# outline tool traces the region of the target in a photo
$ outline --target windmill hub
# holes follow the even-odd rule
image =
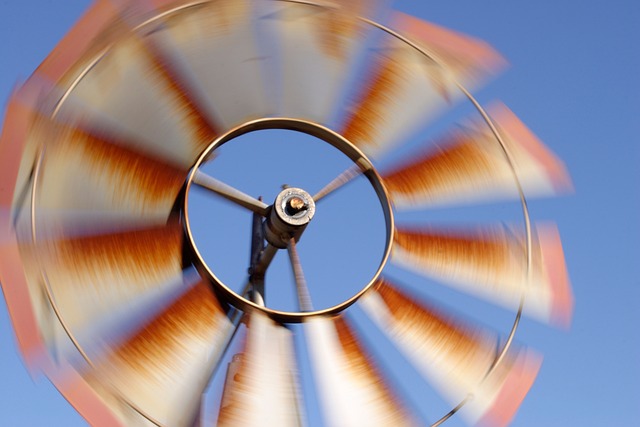
[[[304,229],[314,216],[315,212],[315,204],[310,194],[299,188],[286,188],[278,194],[272,207],[266,223],[265,233],[268,241],[273,245],[279,248],[286,248],[289,241],[292,237],[298,240]]]

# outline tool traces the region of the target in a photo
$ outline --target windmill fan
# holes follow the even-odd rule
[[[531,224],[524,196],[553,195],[571,186],[563,166],[507,108],[496,102],[485,111],[469,93],[503,66],[502,58],[484,43],[388,9],[378,0],[341,2],[278,0],[99,0],[9,101],[0,147],[0,203],[3,208],[0,277],[21,351],[30,369],[43,371],[88,422],[97,425],[291,425],[372,426],[440,424],[455,416],[471,424],[508,425],[539,370],[540,356],[513,341],[522,314],[555,326],[568,325],[573,303],[556,228]],[[404,380],[410,378],[437,397],[422,400]]]

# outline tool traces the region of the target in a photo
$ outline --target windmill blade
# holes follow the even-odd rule
[[[41,173],[38,180],[37,208],[47,211],[52,215],[47,220],[52,223],[58,219],[64,221],[65,212],[78,211],[95,222],[110,217],[115,217],[121,220],[143,220],[149,223],[162,223],[166,221],[185,180],[186,169],[147,153],[131,149],[135,144],[124,141],[103,131],[57,124],[43,116],[33,121],[31,143],[45,146]]]
[[[161,44],[171,51],[174,63],[184,64],[183,69],[196,93],[200,94],[203,105],[208,111],[213,111],[222,129],[229,129],[253,119],[274,115],[266,93],[263,69],[264,56],[259,48],[257,40],[260,35],[254,25],[256,2],[245,0],[221,0],[198,4],[185,0],[168,2],[165,0],[153,1],[162,11],[185,7],[180,13],[168,14],[162,21],[161,30],[150,36],[159,39]]]
[[[537,139],[512,112],[500,104],[489,110],[512,160],[512,166],[492,131],[483,123],[470,123],[468,128],[453,132],[445,140],[430,147],[421,154],[413,156],[406,162],[383,174],[383,181],[389,192],[394,204],[399,208],[412,208],[450,204],[456,204],[519,197],[519,190],[515,176],[526,196],[552,195],[571,189],[571,182],[563,163]]]
[[[315,379],[327,425],[352,426],[401,426],[418,425],[416,421],[410,416],[387,385],[344,319],[340,317],[330,318],[319,317],[310,319],[305,322],[305,332]]]
[[[33,246],[23,246],[23,253],[26,266],[25,270],[30,276],[29,284],[41,286],[42,281],[39,276],[43,274],[56,307],[69,331],[73,333],[88,329],[97,322],[122,311],[139,299],[166,292],[182,283],[182,259],[183,231],[181,225],[176,222],[146,229],[115,232],[108,234],[65,239],[39,241]],[[44,298],[43,293],[39,291],[40,298]]]
[[[399,289],[387,281],[379,280],[374,289],[358,301],[367,313],[385,333],[397,344],[404,354],[453,407],[466,400],[460,414],[470,423],[496,427],[505,426],[510,422],[537,375],[541,361],[539,357],[526,350],[515,350],[512,346],[497,366],[491,369],[497,359],[498,337],[477,328],[464,327],[461,323],[442,315],[423,304],[417,303],[414,298],[402,293]]]
[[[484,43],[403,14],[397,12],[392,19],[394,30],[406,35],[428,54],[429,58],[401,40],[389,35],[385,36],[383,45],[374,58],[374,73],[370,76],[368,84],[345,123],[341,133],[368,155],[375,158],[435,118],[440,112],[449,107],[463,95],[457,84],[473,89],[485,78],[501,68],[503,61],[499,55]]]
[[[296,380],[297,373],[291,332],[281,325],[275,323],[259,311],[254,311],[249,318],[246,341],[242,353],[236,355],[230,365],[220,406],[218,426],[299,426],[303,425],[299,402],[299,388]]]
[[[189,167],[200,153],[220,134],[215,119],[202,104],[190,82],[160,43],[156,42],[143,32],[133,32],[118,15],[118,9],[110,11],[112,17],[107,37],[99,38],[92,44],[72,38],[66,42],[72,50],[77,51],[77,44],[85,50],[76,53],[79,58],[75,65],[60,75],[60,65],[53,61],[46,62],[37,70],[36,78],[50,79],[57,77],[56,83],[61,87],[71,87],[70,91],[64,94],[64,102],[56,106],[55,114],[65,122],[75,123],[79,121],[101,124],[138,143],[158,157],[171,160],[185,167]],[[159,31],[156,27],[144,28],[146,32]],[[63,55],[56,50],[52,54],[52,58]]]
[[[277,67],[280,77],[281,94],[277,98],[281,100],[280,116],[301,118],[329,125],[347,79],[349,70],[353,67],[364,42],[368,27],[358,16],[372,15],[382,2],[378,0],[359,0],[342,3],[313,5],[290,2],[274,2],[272,6],[273,10],[266,14],[264,21],[267,28],[271,32],[279,50],[279,63],[272,66]]]
[[[232,326],[214,293],[206,282],[200,282],[132,336],[120,344],[114,345],[105,356],[96,362],[92,370],[84,372],[83,376],[108,407],[118,415],[124,425],[148,424],[148,420],[157,425],[176,426],[191,426],[197,418],[201,396],[208,384],[211,375],[220,358]],[[91,413],[87,418],[91,424],[98,415],[97,410],[94,418]]]
[[[560,240],[557,229],[550,225],[542,225],[533,232],[532,251],[532,262],[529,275],[527,269],[526,244],[524,237],[500,226],[462,229],[448,228],[398,228],[395,234],[392,258],[394,262],[425,275],[438,279],[445,284],[514,310],[518,309],[521,298],[525,298],[523,313],[543,322],[565,327],[569,325],[572,315],[573,301]]]

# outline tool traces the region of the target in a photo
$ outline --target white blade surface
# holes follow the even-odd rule
[[[375,366],[369,358],[344,319],[338,318],[314,318],[305,322],[305,336],[308,343],[309,351],[319,395],[327,425],[344,427],[373,426],[409,426],[417,425],[385,383]]]
[[[373,60],[373,73],[369,78],[366,88],[356,104],[341,133],[368,155],[377,157],[435,118],[440,112],[449,107],[463,95],[456,83],[468,88],[474,87],[501,65],[502,59],[485,44],[406,15],[397,13],[392,21],[396,24],[392,27],[402,34],[408,34],[409,38],[433,57],[428,59],[417,50],[400,40],[389,35],[384,37],[382,47]]]
[[[235,356],[229,367],[232,372],[228,374],[220,407],[218,426],[302,426],[296,366],[291,332],[284,327],[275,323],[263,314],[256,311],[250,315],[246,340],[243,352]]]
[[[523,297],[524,303],[523,313],[546,323],[568,327],[572,316],[573,299],[566,269],[562,247],[557,229],[550,225],[544,225],[533,231],[531,272],[527,274],[527,262],[524,237],[500,226],[462,229],[450,228],[398,228],[395,238],[392,255],[393,261],[425,275],[436,278],[448,285],[516,311]]]
[[[504,426],[510,422],[537,375],[541,361],[539,357],[526,350],[516,350],[513,346],[495,369],[490,369],[497,357],[498,337],[478,328],[471,328],[444,316],[424,305],[417,303],[414,298],[402,293],[388,282],[380,281],[375,289],[364,296],[359,302],[367,313],[390,338],[423,375],[441,394],[453,408],[470,396],[460,413],[469,423],[495,427]]]
[[[554,195],[571,188],[571,181],[563,163],[538,140],[513,113],[503,106],[496,106],[488,110],[512,160],[512,166],[497,139],[485,122],[469,122],[466,126],[453,132],[441,141],[414,155],[410,159],[383,174],[383,181],[391,196],[393,203],[399,208],[407,209],[507,199],[517,199],[519,195],[518,181],[526,197]]]

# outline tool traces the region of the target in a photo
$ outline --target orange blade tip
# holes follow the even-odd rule
[[[549,150],[545,146],[520,120],[508,107],[499,102],[495,101],[489,106],[488,110],[491,117],[503,132],[525,149],[539,164],[543,166],[551,180],[555,191],[559,193],[569,193],[573,192],[573,185],[570,177],[562,161]]]
[[[50,376],[51,381],[68,402],[72,403],[74,407],[78,412],[90,425],[99,427],[116,426],[123,426],[122,421],[117,418],[95,391],[75,369],[68,367]]]
[[[457,57],[467,58],[478,68],[489,74],[494,74],[506,68],[508,64],[504,58],[486,42],[453,31],[437,25],[397,11],[392,19],[391,27],[398,30],[401,34],[406,35],[416,42],[445,48]]]
[[[574,300],[566,267],[564,254],[558,230],[556,226],[552,224],[543,224],[537,226],[536,230],[542,251],[543,261],[548,275],[548,279],[551,287],[551,308],[550,319],[552,323],[569,330],[573,313]]]
[[[74,26],[72,30],[68,33],[37,69],[36,72],[46,77],[52,81],[57,81],[63,77],[87,50],[98,36],[110,22],[111,23],[116,15],[113,4],[107,0],[98,0],[87,11]]]
[[[477,424],[478,426],[493,427],[500,427],[509,425],[515,415],[523,400],[533,384],[542,363],[542,357],[531,352],[526,351],[522,351],[517,357],[505,379],[493,402]]]

